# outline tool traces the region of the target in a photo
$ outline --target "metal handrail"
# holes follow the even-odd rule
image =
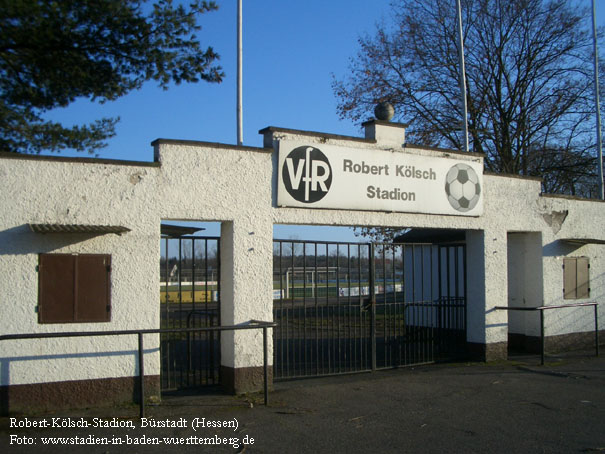
[[[519,307],[497,306],[493,309],[511,311],[515,310],[520,311],[540,311],[541,339],[541,365],[544,365],[545,359],[545,346],[544,323],[544,311],[552,309],[594,306],[595,332],[595,346],[596,356],[599,357],[599,345],[598,322],[598,302],[587,302],[585,303],[575,303],[556,305],[532,307]]]
[[[240,325],[223,326],[196,328],[151,329],[128,330],[100,331],[67,332],[16,334],[0,335],[0,341],[7,340],[39,339],[52,338],[77,337],[94,337],[103,336],[138,335],[139,385],[140,417],[143,418],[145,414],[144,383],[144,358],[143,335],[148,334],[218,331],[230,331],[256,329],[263,329],[263,359],[264,381],[264,403],[268,406],[268,363],[267,359],[268,351],[268,343],[267,329],[276,327],[277,323],[252,320],[248,324]]]

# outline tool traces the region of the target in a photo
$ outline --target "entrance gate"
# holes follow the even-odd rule
[[[316,242],[293,240],[274,240],[274,320],[279,325],[274,330],[274,379],[340,374],[425,363],[452,358],[460,352],[466,341],[465,245],[399,244]]]
[[[200,328],[220,325],[220,262],[219,237],[187,236],[162,236],[160,274],[160,300],[161,328]],[[161,334],[161,387],[163,391],[219,384],[220,360],[220,332],[165,333]]]

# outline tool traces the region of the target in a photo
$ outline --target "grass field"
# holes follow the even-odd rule
[[[180,299],[178,285],[170,285],[167,289],[163,286],[160,290],[160,303],[168,302],[199,303],[203,303],[217,300],[217,296],[214,292],[218,291],[218,285],[188,285],[182,285],[180,289]],[[334,297],[338,295],[338,289],[341,289],[341,296],[347,296],[349,287],[347,283],[341,282],[339,287],[337,282],[330,282],[326,283],[318,283],[314,286],[310,284],[297,283],[290,286],[283,294],[289,297],[300,298],[304,297],[309,298]],[[369,284],[366,282],[352,282],[350,287],[353,292],[361,288],[366,288]],[[274,290],[279,290],[280,286],[279,282],[274,282],[273,287]],[[379,287],[383,285],[382,281],[375,284]],[[351,293],[352,296],[357,296],[358,294]],[[387,281],[388,286],[393,284]]]

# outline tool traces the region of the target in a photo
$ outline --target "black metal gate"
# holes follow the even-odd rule
[[[338,374],[425,363],[453,357],[464,347],[466,338],[465,245],[397,244],[374,244],[274,240],[274,320],[279,325],[274,331],[274,379]]]
[[[160,298],[161,328],[197,328],[215,326],[220,326],[220,254],[218,237],[186,236],[177,237],[163,236],[161,249]],[[179,333],[161,333],[161,390],[172,390],[216,384],[220,383],[220,332]]]

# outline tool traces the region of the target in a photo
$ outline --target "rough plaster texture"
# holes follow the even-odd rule
[[[405,143],[405,125],[400,125],[400,127],[393,127],[392,123],[377,121],[369,121],[365,128],[365,139],[373,140],[383,145],[393,145],[397,147],[402,147]]]
[[[0,329],[3,334],[146,328],[159,325],[157,306],[157,290],[159,283],[157,268],[159,224],[148,215],[158,168],[27,160],[0,159],[1,184],[3,196],[0,206],[0,272],[5,279],[2,283]],[[130,376],[136,374],[137,340],[133,338],[115,337],[37,340],[27,341],[3,341],[0,347],[0,376],[2,385]],[[112,279],[111,286],[112,314],[110,323],[52,324],[39,325],[36,311],[38,291],[38,254],[45,252],[68,253],[107,253],[112,255]],[[125,236],[108,235],[98,236],[83,234],[36,234],[31,232],[27,223],[50,223],[123,225],[134,230]],[[149,336],[146,340],[146,367],[149,374],[159,374],[158,340]]]
[[[276,208],[277,146],[280,140],[302,140],[320,147],[325,143],[359,149],[361,154],[377,148],[426,156],[438,156],[481,161],[481,156],[398,144],[404,140],[404,130],[399,124],[391,136],[380,124],[379,133],[369,131],[365,139],[271,128],[263,130],[266,149],[193,142],[161,140],[154,143],[157,165],[114,164],[63,159],[29,159],[1,156],[0,165],[0,276],[3,290],[0,294],[0,333],[22,333],[85,330],[159,328],[158,294],[161,220],[221,221],[221,317],[223,326],[258,320],[272,320],[272,233],[274,224],[351,225],[464,229],[467,233],[468,342],[486,346],[485,351],[500,351],[510,329],[526,335],[535,335],[533,323],[510,323],[507,313],[493,308],[509,304],[509,257],[528,268],[537,267],[535,278],[526,279],[519,293],[532,300],[531,304],[563,304],[561,258],[568,256],[588,256],[591,262],[591,301],[602,301],[605,288],[603,245],[572,246],[559,240],[566,238],[605,238],[603,203],[540,195],[540,181],[484,174],[484,216],[473,217],[358,211]],[[0,347],[0,376],[2,385],[131,376],[136,374],[136,338],[95,338],[47,341],[4,341]],[[112,255],[112,318],[110,323],[43,325],[37,323],[37,254],[41,252],[100,253]],[[221,340],[222,366],[229,368],[254,368],[262,365],[262,332],[223,333]],[[123,225],[133,230],[123,236],[49,235],[33,234],[26,224],[43,223]],[[593,316],[587,310],[573,309],[547,313],[548,335],[590,331]],[[159,375],[158,336],[146,337],[146,373]],[[385,135],[391,138],[385,143],[379,141]]]
[[[561,197],[543,196],[537,200],[538,210],[547,214],[554,212],[561,213],[567,211],[568,213],[562,225],[550,225],[544,220],[543,243],[544,305],[552,305],[595,301],[601,303],[599,307],[599,319],[603,320],[605,309],[603,302],[605,298],[605,244],[594,244],[578,245],[564,242],[560,239],[575,238],[603,239],[602,223],[605,206],[600,202],[572,200]],[[573,308],[546,311],[545,316],[546,336],[552,336],[594,330],[594,315],[593,308]],[[590,295],[588,299],[568,300],[563,299],[563,259],[567,257],[588,257],[590,262]]]
[[[221,234],[221,324],[226,325],[240,324],[253,320],[272,321],[272,222],[270,214],[271,206],[271,153],[265,150],[245,150],[175,143],[160,145],[158,153],[162,166],[158,183],[158,210],[163,219],[222,221]],[[222,333],[221,348],[222,365],[233,368],[256,366],[262,366],[262,334],[260,330]]]

